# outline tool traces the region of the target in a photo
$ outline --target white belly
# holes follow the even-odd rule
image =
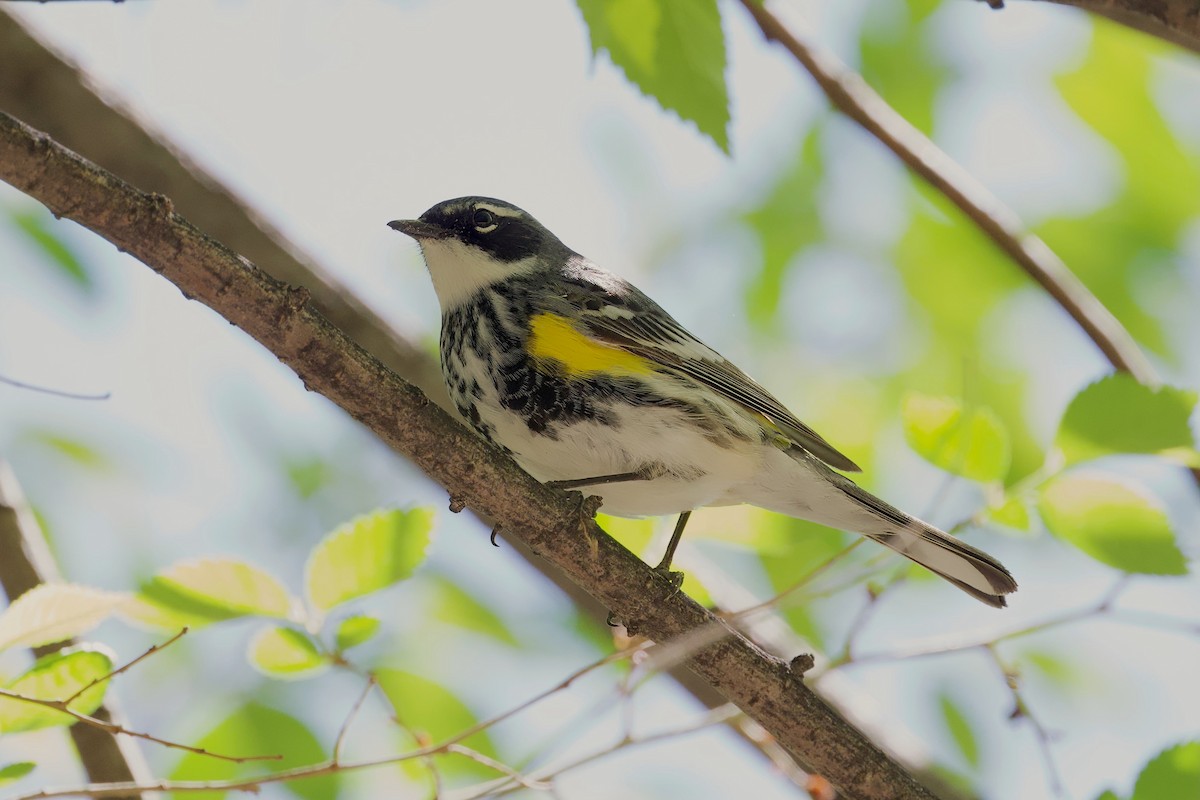
[[[573,480],[637,471],[654,464],[665,474],[649,480],[626,481],[579,489],[585,493],[603,497],[603,512],[620,516],[649,516],[678,513],[708,505],[726,505],[741,501],[723,498],[731,487],[748,482],[759,467],[763,449],[760,443],[735,440],[717,444],[684,419],[679,410],[642,407],[617,414],[618,430],[597,422],[579,422],[555,428],[556,438],[533,434],[521,418],[505,412],[484,412],[485,419],[495,427],[495,440],[512,450],[515,459],[528,472],[540,481]]]

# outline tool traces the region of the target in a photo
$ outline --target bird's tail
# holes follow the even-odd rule
[[[984,603],[998,608],[1006,606],[1005,595],[1017,590],[1017,583],[1005,567],[993,557],[919,520],[912,519],[904,529],[882,533],[870,533],[869,537],[930,570]]]
[[[999,608],[1007,606],[1004,595],[1017,591],[1017,583],[1007,569],[997,560],[983,551],[966,544],[925,522],[902,512],[839,475],[835,485],[875,517],[873,525],[856,527],[863,534],[928,569],[984,603]]]

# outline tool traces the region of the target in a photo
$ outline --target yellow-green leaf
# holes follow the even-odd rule
[[[1100,562],[1131,573],[1181,575],[1187,572],[1186,562],[1177,545],[1166,514],[1158,501],[1144,492],[1110,478],[1083,474],[1068,474],[1054,480],[1043,487],[1038,508],[1047,528],[1054,534]]]
[[[409,577],[424,560],[430,539],[433,515],[429,509],[397,510],[379,510],[357,518],[341,526],[322,540],[311,553],[306,569],[306,588],[309,601],[316,609],[327,611],[340,604],[384,588]]]
[[[0,786],[6,785],[17,781],[31,773],[36,767],[35,762],[14,762],[6,765],[0,769]]]
[[[227,558],[206,558],[177,564],[156,576],[143,586],[134,602],[122,610],[128,618],[165,630],[176,630],[185,626],[194,628],[221,621],[246,616],[262,616],[285,619],[293,617],[298,604],[281,583],[268,573],[249,563]]]
[[[128,595],[71,584],[42,584],[19,596],[0,616],[0,650],[17,646],[35,647],[60,641],[85,633],[95,627],[129,599]]]
[[[459,626],[488,636],[507,645],[517,646],[519,643],[515,636],[499,616],[486,605],[460,586],[446,579],[440,579],[438,583],[438,599],[433,614],[438,620]]]
[[[6,690],[31,698],[63,701],[97,681],[70,704],[70,710],[89,715],[101,704],[109,681],[103,679],[114,669],[110,654],[95,646],[80,646],[65,649],[41,658],[28,670],[5,686]],[[41,705],[8,698],[0,698],[0,733],[13,733],[71,724],[75,721],[70,715]]]
[[[944,723],[947,729],[965,760],[972,768],[978,768],[980,756],[978,742],[968,719],[952,697],[943,693],[939,698],[939,703]]]
[[[965,408],[954,399],[911,393],[904,399],[902,417],[906,440],[917,453],[935,466],[957,475],[981,482],[1000,480],[1007,472],[1010,461],[1010,449],[1007,431],[993,412],[983,407]]]
[[[1031,521],[1028,507],[1025,501],[1021,498],[1010,495],[1006,495],[997,505],[989,506],[986,511],[988,518],[1001,525],[1017,530],[1026,531],[1030,529]]]
[[[374,638],[380,629],[380,620],[370,616],[361,615],[346,618],[339,623],[335,634],[336,646],[341,651],[360,645]]]
[[[291,628],[272,626],[263,629],[252,639],[248,651],[249,662],[257,669],[272,678],[295,679],[311,677],[327,668],[330,663],[328,656],[322,653],[316,643],[304,632]]]
[[[1131,800],[1194,800],[1200,796],[1200,741],[1193,741],[1169,748],[1150,761],[1141,772],[1136,782]]]
[[[692,121],[723,150],[728,152],[729,105],[725,78],[726,54],[719,9],[715,0],[577,0],[590,35],[593,52],[607,51],[615,65],[646,95],[655,98],[662,108],[676,112],[684,119]]]
[[[1196,450],[1189,419],[1198,401],[1195,392],[1165,386],[1152,389],[1141,384],[1128,374],[1117,373],[1096,381],[1079,392],[1067,407],[1055,441],[1069,464],[1115,453],[1157,454],[1182,461],[1190,466],[1200,466],[1200,454]]]

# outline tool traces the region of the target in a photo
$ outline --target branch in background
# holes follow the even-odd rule
[[[84,225],[172,281],[187,296],[200,300],[261,343],[297,373],[307,388],[322,393],[450,491],[452,498],[497,521],[626,622],[628,628],[663,643],[699,629],[717,625],[724,635],[688,657],[688,666],[757,721],[795,757],[829,779],[849,797],[865,800],[928,798],[933,796],[899,765],[829,707],[781,659],[770,656],[650,570],[647,565],[604,533],[590,517],[595,505],[540,484],[360,348],[319,314],[304,291],[278,282],[174,213],[167,198],[141,192],[6,114],[0,113],[0,178],[45,204],[53,213]]]
[[[1078,8],[1110,19],[1124,25],[1200,53],[1200,9],[1195,0],[1041,0],[1047,2]],[[993,8],[1001,10],[1004,6],[1004,0],[982,0]]]
[[[989,237],[1052,296],[1093,341],[1116,370],[1128,372],[1142,383],[1151,384],[1158,382],[1154,370],[1130,334],[1042,240],[1025,229],[1016,214],[889,105],[860,76],[812,38],[788,28],[758,0],[740,0],[767,39],[780,43],[813,77],[833,105],[872,134],[905,163],[963,211],[977,227]]]
[[[9,465],[0,459],[0,555],[0,584],[11,601],[44,582],[60,580],[58,571],[39,526]],[[69,732],[89,781],[97,783],[118,783],[145,780],[149,773],[142,755],[132,742],[118,740],[111,732],[87,725],[72,725]],[[113,693],[109,692],[105,701],[93,714],[93,718],[105,725],[118,725],[121,716],[115,707]],[[69,640],[62,643],[36,648],[34,653],[37,658],[75,643]],[[120,796],[125,800],[140,800],[141,794],[127,793]]]
[[[449,404],[437,364],[418,348],[394,332],[382,318],[355,297],[328,272],[323,271],[263,219],[257,216],[228,188],[188,160],[126,112],[112,106],[86,85],[84,76],[26,31],[11,15],[0,9],[0,51],[3,55],[3,67],[0,71],[0,108],[50,134],[62,144],[145,190],[169,196],[179,211],[204,230],[281,281],[305,286],[322,315],[389,367],[420,388],[428,397],[448,408]]]

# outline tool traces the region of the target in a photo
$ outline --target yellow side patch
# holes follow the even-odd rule
[[[530,322],[531,334],[528,345],[529,353],[535,360],[543,362],[554,362],[553,367],[567,378],[588,377],[599,373],[622,375],[648,374],[654,371],[653,362],[616,347],[599,342],[581,333],[566,318],[546,312],[532,316]]]

